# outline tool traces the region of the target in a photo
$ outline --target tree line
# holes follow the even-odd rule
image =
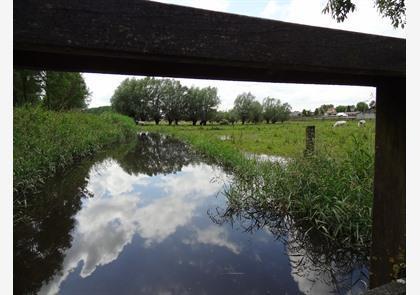
[[[317,108],[313,111],[304,109],[302,111],[302,116],[304,117],[315,116],[321,116],[327,113],[330,109],[335,109],[336,113],[349,112],[364,112],[375,109],[376,108],[376,104],[375,100],[373,100],[368,104],[365,102],[359,102],[355,105],[339,105],[335,107],[334,106],[333,104],[324,104]]]
[[[206,125],[208,121],[213,121],[226,124],[233,124],[238,121],[244,124],[247,122],[258,123],[264,120],[269,123],[283,122],[288,119],[292,107],[288,103],[283,103],[278,99],[267,97],[264,99],[262,105],[251,92],[239,94],[234,102],[234,107],[228,111],[218,111],[217,109],[220,104],[217,88],[211,87],[200,88],[195,86],[189,87],[183,86],[179,81],[172,79],[158,79],[151,77],[146,77],[142,79],[130,78],[125,79],[116,89],[111,99],[111,105],[116,111],[129,116],[133,118],[137,121],[154,121],[157,125],[163,119],[167,120],[169,125],[173,123],[178,124],[179,121],[191,121],[194,126],[200,121],[200,125]]]
[[[13,105],[16,107],[26,105],[41,105],[48,109],[57,111],[68,110],[75,108],[82,109],[88,108],[90,93],[83,77],[80,73],[74,72],[37,71],[13,69]]]
[[[111,99],[111,106],[118,112],[131,117],[138,121],[154,121],[157,125],[162,119],[166,119],[170,125],[174,122],[176,125],[181,120],[189,120],[195,125],[200,119],[200,124],[205,125],[211,117],[220,103],[216,87],[210,87],[203,88],[193,87],[189,88],[182,86],[179,81],[172,79],[158,79],[151,77],[146,77],[142,79],[130,78],[125,79],[117,88]]]

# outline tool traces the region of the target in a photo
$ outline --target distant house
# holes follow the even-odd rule
[[[298,111],[294,111],[290,113],[290,116],[293,117],[299,117],[303,114],[302,113]]]
[[[350,112],[346,112],[347,116],[350,117],[355,117],[361,112],[356,111],[352,111]]]
[[[324,115],[329,116],[336,115],[337,113],[336,109],[333,107],[329,108],[328,108],[324,114]]]

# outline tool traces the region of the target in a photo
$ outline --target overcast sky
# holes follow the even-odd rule
[[[374,0],[354,0],[356,11],[348,16],[346,22],[338,24],[330,15],[325,15],[321,12],[327,0],[199,0],[158,0],[162,2],[225,12],[272,19],[296,23],[341,29],[381,35],[405,38],[405,31],[401,29],[393,29],[389,19],[381,17],[373,6]],[[217,87],[221,102],[220,109],[225,110],[231,108],[237,95],[243,92],[252,92],[260,102],[267,96],[278,98],[292,106],[293,110],[314,109],[322,104],[346,105],[355,104],[360,101],[369,101],[375,98],[375,89],[371,87],[315,85],[225,81],[213,80],[185,79],[179,79],[183,85],[190,86],[194,85],[202,87],[211,86]],[[116,87],[126,78],[132,76],[84,73],[89,88],[92,93],[90,107],[110,105],[110,99]]]

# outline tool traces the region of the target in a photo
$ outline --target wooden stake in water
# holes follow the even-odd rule
[[[313,154],[314,150],[315,142],[315,126],[307,126],[306,129],[306,144],[305,155],[309,155]]]

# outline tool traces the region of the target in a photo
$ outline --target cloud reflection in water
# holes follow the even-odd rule
[[[100,266],[108,264],[117,258],[126,245],[130,243],[137,232],[144,241],[144,247],[149,247],[156,243],[160,243],[176,232],[178,228],[187,225],[195,215],[196,209],[205,202],[220,191],[222,183],[211,181],[214,177],[225,177],[221,170],[205,164],[192,165],[184,166],[179,173],[167,175],[163,177],[158,175],[151,177],[142,174],[132,175],[125,173],[116,161],[108,160],[103,164],[92,168],[89,174],[89,182],[87,188],[94,196],[84,200],[82,209],[75,215],[76,225],[73,234],[73,242],[65,257],[61,274],[56,276],[41,288],[40,294],[54,294],[59,292],[61,284],[77,266],[83,263],[80,273],[81,277],[85,278],[89,276]],[[186,244],[208,244],[223,247],[238,255],[240,247],[229,241],[229,236],[225,230],[215,225],[211,225],[207,228],[201,229],[193,227],[192,235],[183,241]]]

